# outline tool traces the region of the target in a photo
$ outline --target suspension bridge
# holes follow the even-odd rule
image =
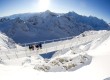
[[[5,60],[9,59],[10,61],[10,59],[21,58],[30,56],[34,56],[38,54],[44,54],[55,51],[66,49],[70,48],[74,48],[74,47],[79,45],[88,43],[96,39],[106,37],[104,38],[108,38],[110,34],[110,32],[105,32],[107,33],[97,34],[87,36],[77,37],[69,37],[57,39],[43,41],[30,43],[20,45],[23,47],[19,47],[12,49],[0,50],[0,59]],[[27,45],[31,45],[36,44],[38,43],[42,43],[42,49],[36,50],[38,49],[30,50],[29,51],[29,46]]]

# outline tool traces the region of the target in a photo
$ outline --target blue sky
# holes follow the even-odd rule
[[[90,15],[95,16],[99,18],[103,19],[108,22],[110,22],[110,0],[48,0],[49,1],[49,3],[47,3],[47,0],[43,0],[41,0],[41,2],[40,4],[39,2],[40,0],[0,0],[0,16],[3,17],[1,16],[6,16],[14,14],[22,13],[33,12],[40,12],[47,9],[53,11],[53,12],[64,13],[71,11],[73,11],[79,14],[88,16]],[[47,4],[49,5],[47,7],[46,3]]]

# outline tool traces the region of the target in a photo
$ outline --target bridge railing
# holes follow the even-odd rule
[[[11,49],[4,50],[0,50],[0,58],[3,59],[10,59],[23,57],[35,55],[35,53],[36,53],[40,54],[49,52],[53,51],[57,50],[55,51],[59,50],[64,49],[75,46],[76,45],[78,45],[83,44],[95,39],[102,37],[106,35],[108,35],[108,33],[104,33],[106,34],[101,34],[103,35],[99,34],[91,35],[83,37],[69,37],[57,39],[42,41],[36,42],[24,44],[22,45],[23,47]],[[31,44],[35,44],[39,43],[42,42],[43,44],[43,48],[40,50],[34,49],[36,50],[31,51],[29,50],[28,45]]]
[[[62,38],[49,40],[41,41],[29,43],[19,44],[21,46],[25,47],[31,45],[32,45],[40,43],[44,44],[54,42],[67,40],[73,39],[75,36],[71,36],[71,37]]]
[[[40,43],[44,44],[42,45],[47,44],[55,42],[53,43],[55,44],[62,41],[69,40],[74,38],[74,36],[70,37],[63,38],[55,39],[43,41],[35,42],[23,44],[18,44],[22,47],[18,48],[17,46],[17,48],[9,49],[0,50],[0,59],[4,59],[2,60],[6,59],[10,59],[14,57],[19,58],[21,56],[31,56],[29,55],[34,52],[38,52],[40,51],[36,49],[33,51],[29,51],[28,45],[29,46],[30,45],[34,45]],[[47,51],[48,53],[49,48],[46,48],[45,46],[45,49],[43,45],[44,50],[42,51],[46,53]],[[51,49],[57,48],[54,44],[52,48],[51,46]],[[58,46],[58,45],[57,44],[57,46]]]

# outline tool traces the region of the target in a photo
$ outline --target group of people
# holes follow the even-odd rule
[[[38,49],[36,50],[42,49],[42,44],[40,42],[39,44],[29,45],[29,50],[33,50]]]

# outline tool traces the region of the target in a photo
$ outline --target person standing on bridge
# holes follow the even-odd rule
[[[38,50],[39,49],[39,45],[37,43],[35,46],[37,49]]]
[[[35,48],[36,47],[38,49],[36,50],[41,49],[42,49],[42,45],[43,44],[40,43],[36,44]]]
[[[29,45],[29,49],[32,50],[34,50],[34,45]]]
[[[42,49],[42,45],[43,44],[39,43],[39,48]]]

